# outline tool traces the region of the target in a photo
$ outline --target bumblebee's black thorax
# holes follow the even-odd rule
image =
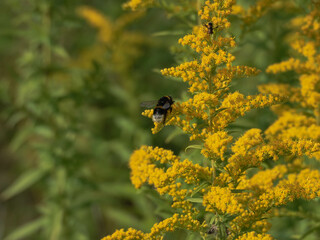
[[[162,106],[166,105],[167,102],[170,106],[175,102],[173,101],[171,96],[164,96],[162,97],[158,100],[157,106]]]

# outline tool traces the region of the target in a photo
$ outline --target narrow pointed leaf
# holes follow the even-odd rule
[[[188,149],[200,149],[200,150],[204,147],[201,145],[190,145],[185,149],[185,153]]]
[[[5,236],[4,240],[13,240],[24,239],[37,231],[43,226],[45,225],[45,218],[40,218],[24,225],[16,229],[12,232],[6,237]]]
[[[46,174],[50,168],[42,168],[38,169],[33,169],[26,172],[13,182],[14,183],[1,193],[1,197],[6,200],[22,192],[27,189],[34,184],[39,181],[42,177],[46,175]]]
[[[195,203],[201,203],[202,204],[203,203],[203,199],[201,198],[188,198],[187,201]]]

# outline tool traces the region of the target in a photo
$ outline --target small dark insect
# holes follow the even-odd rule
[[[210,234],[217,234],[219,230],[217,226],[213,224],[210,228],[207,233]]]
[[[154,122],[161,123],[159,122],[165,123],[166,118],[167,114],[168,111],[172,112],[172,107],[171,107],[174,102],[171,96],[163,96],[157,101],[150,101],[141,103],[141,106],[146,107],[151,107],[155,105],[156,102],[156,106],[154,107],[152,119]]]
[[[213,29],[215,29],[219,26],[213,27],[213,23],[211,22],[208,23],[203,25],[207,28],[207,32],[210,36],[211,35],[213,34]]]
[[[222,231],[221,233],[218,226],[214,224],[212,224],[210,228],[207,232],[209,234],[215,235],[216,236],[223,235]],[[221,228],[225,230],[225,235],[228,236],[232,233],[230,232],[229,228],[224,226],[224,227]]]

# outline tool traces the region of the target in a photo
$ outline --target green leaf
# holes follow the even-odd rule
[[[124,101],[124,102],[128,102],[132,101],[129,97],[127,91],[126,93],[125,89],[124,89],[119,86],[115,85],[111,85],[109,86],[110,94],[111,94],[117,98]]]
[[[11,150],[14,152],[18,151],[20,147],[24,146],[24,144],[33,132],[32,125],[32,124],[25,126],[25,128],[20,130],[16,135],[14,139],[11,141],[10,146]]]
[[[217,216],[215,215],[213,215],[210,219],[209,223],[212,225],[212,224],[216,222]]]
[[[233,193],[237,193],[248,192],[248,190],[244,189],[232,189],[231,192]]]
[[[233,128],[238,128],[242,130],[247,130],[251,128],[251,126],[250,125],[246,125],[236,124],[234,123],[230,125],[229,128],[235,129]]]
[[[129,158],[131,153],[128,149],[124,142],[119,141],[115,140],[116,141],[109,141],[108,144],[109,151],[114,153],[115,154],[121,158],[119,159],[126,162]]]
[[[63,47],[59,46],[54,46],[53,48],[52,46],[52,51],[58,56],[63,58],[68,59],[69,57],[68,53]]]
[[[53,225],[52,223],[51,230],[50,239],[52,240],[59,239],[61,238],[61,234],[63,226],[62,225],[63,221],[63,217],[64,213],[62,209],[60,209],[55,213],[54,218]]]
[[[10,186],[5,190],[2,192],[1,197],[6,200],[22,192],[31,186],[38,181],[44,176],[45,176],[50,168],[51,167],[44,167],[46,168],[33,169],[28,171],[24,173]]]
[[[201,203],[202,205],[203,201],[203,198],[190,198],[186,199],[187,201],[195,203]]]
[[[230,85],[228,85],[228,86],[217,89],[214,91],[213,92],[213,93],[217,93],[216,92],[230,88]]]
[[[201,145],[190,145],[185,149],[185,153],[188,149],[200,149],[200,150],[204,147]]]
[[[239,133],[243,132],[239,130],[232,130],[227,132],[229,133],[227,134]]]
[[[235,214],[231,214],[233,215],[227,215],[223,216],[222,221],[223,223],[227,223],[231,221],[237,217],[239,215]]]
[[[16,229],[7,236],[4,240],[14,240],[23,239],[29,236],[37,231],[45,224],[46,220],[45,218],[40,218],[24,225]]]
[[[204,182],[200,185],[192,192],[191,197],[192,197],[201,190],[205,188],[210,185],[209,183],[205,182]]]
[[[177,36],[185,34],[185,32],[183,31],[161,31],[159,32],[154,33],[151,35],[155,37],[164,36]]]
[[[213,117],[217,115],[219,113],[229,108],[221,108],[217,110],[216,110],[212,116]]]
[[[139,226],[140,223],[136,216],[128,211],[124,209],[115,207],[111,207],[113,208],[108,208],[105,212],[107,217],[113,219],[114,221],[119,223],[122,225],[131,226],[135,226],[133,227]]]
[[[129,197],[136,193],[136,190],[131,183],[122,182],[118,183],[114,182],[109,182],[111,183],[104,183],[100,184],[99,188],[99,192],[102,193],[107,194],[111,196],[128,197]]]
[[[165,143],[170,143],[172,140],[173,139],[177,136],[184,134],[184,132],[179,128],[175,128],[177,129],[173,130],[165,140]]]
[[[51,138],[55,135],[54,134],[51,128],[48,127],[43,125],[41,125],[36,127],[35,127],[34,131],[41,136],[47,138]]]

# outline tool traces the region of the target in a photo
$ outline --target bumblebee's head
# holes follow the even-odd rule
[[[167,96],[168,98],[168,102],[169,100],[170,104],[173,104],[174,102],[171,96]]]

